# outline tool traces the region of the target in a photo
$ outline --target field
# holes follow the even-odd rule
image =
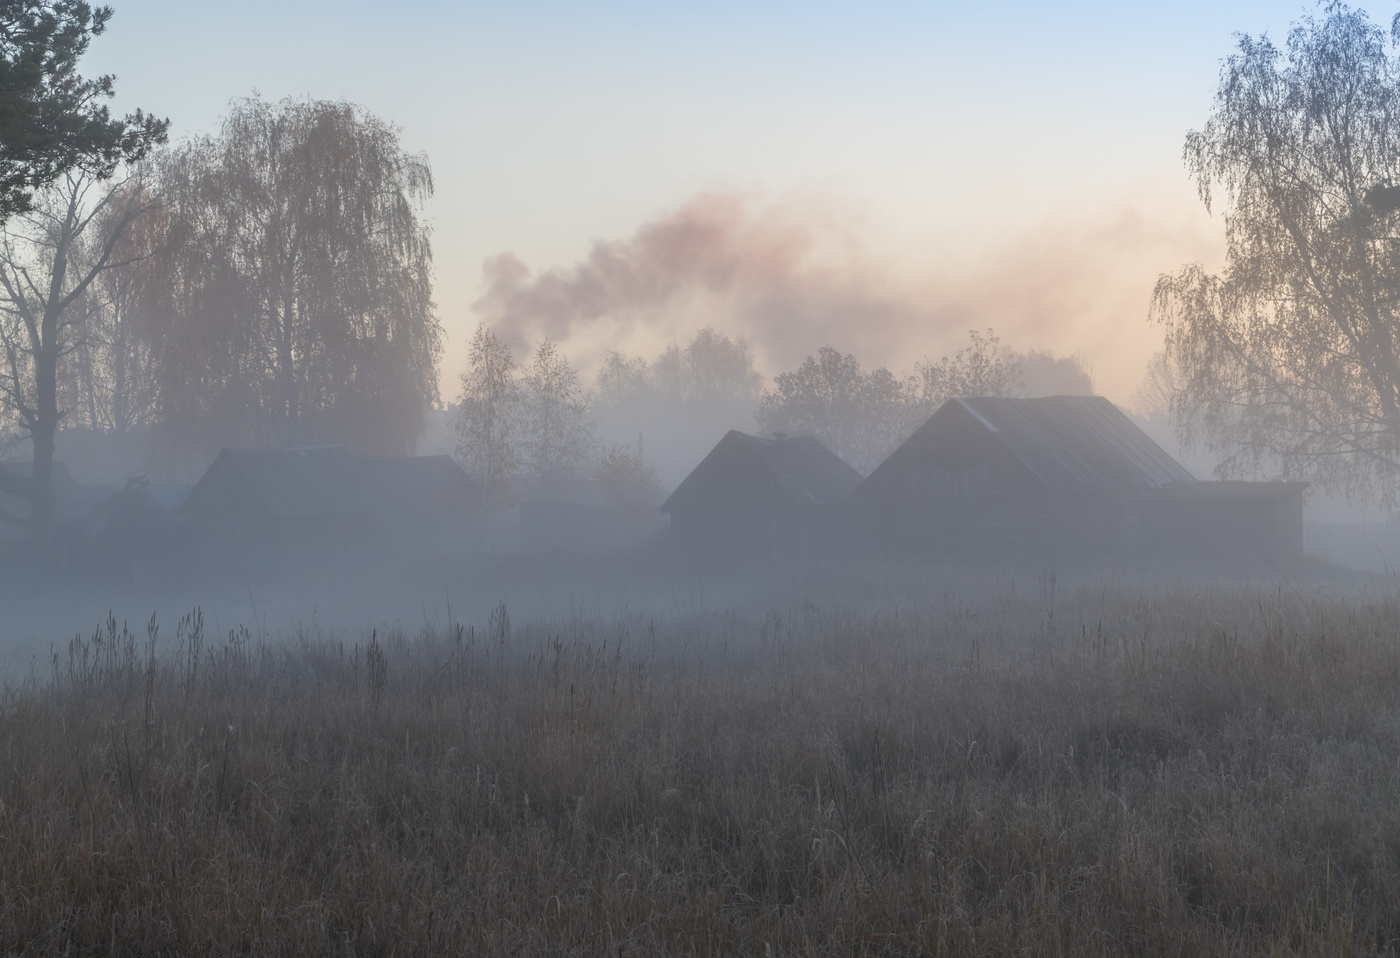
[[[373,633],[214,631],[200,615],[130,631],[114,620],[9,682],[0,711],[0,954],[964,955],[1346,955],[1400,952],[1400,595],[1385,584],[1347,591],[1264,582],[1219,587],[1030,573],[978,580],[909,572],[924,599],[914,604],[784,602],[781,607],[674,603],[669,611],[522,615],[503,605],[474,623],[449,619]],[[840,577],[853,594],[887,575],[868,569]]]

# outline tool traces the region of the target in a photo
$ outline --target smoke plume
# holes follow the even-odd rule
[[[939,247],[883,260],[873,252],[861,220],[833,203],[785,202],[732,193],[702,194],[622,239],[596,241],[582,262],[536,273],[512,253],[502,253],[485,263],[483,295],[475,305],[481,317],[520,349],[545,336],[563,343],[573,360],[586,368],[611,347],[647,354],[706,325],[749,338],[761,367],[770,373],[792,367],[824,343],[854,353],[869,365],[886,364],[897,370],[961,347],[970,328],[994,328],[1008,348],[1084,354],[1100,370],[1103,389],[1130,396],[1159,336],[1146,324],[1147,301],[1157,274],[1214,254],[1213,245],[1196,212],[1127,200],[1093,215],[1052,217],[1025,231],[969,253],[952,235]]]

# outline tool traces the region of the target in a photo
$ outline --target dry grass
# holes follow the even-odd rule
[[[1087,587],[1067,596],[1047,579],[1026,589],[1008,583],[967,600],[950,595],[916,614],[861,619],[811,607],[767,618],[693,612],[662,621],[589,619],[511,625],[503,611],[475,628],[446,627],[346,644],[325,635],[264,642],[244,632],[206,643],[197,615],[157,642],[112,625],[55,657],[54,675],[6,691],[0,724],[0,953],[63,954],[1364,954],[1400,951],[1400,613],[1394,601],[1245,589],[1210,594]]]

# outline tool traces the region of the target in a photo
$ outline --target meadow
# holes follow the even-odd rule
[[[675,604],[669,612],[516,615],[504,604],[474,623],[446,619],[371,633],[214,631],[199,613],[133,629],[112,619],[10,679],[0,702],[0,954],[453,955],[1362,955],[1400,952],[1400,592],[1391,584],[1344,592],[1260,581],[1224,586],[1082,577],[1070,583],[1045,572],[925,582],[923,601],[902,608],[792,600],[778,607]]]

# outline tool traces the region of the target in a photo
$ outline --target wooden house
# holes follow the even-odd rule
[[[389,548],[421,548],[440,543],[447,535],[466,534],[480,499],[472,482],[449,456],[371,458],[352,456],[340,445],[284,449],[222,450],[176,513],[187,547],[204,555],[227,551],[242,561],[249,554],[293,559],[345,558]]]
[[[482,522],[483,496],[479,487],[454,459],[445,455],[404,457],[351,457],[367,478],[374,504],[373,511],[383,540],[411,547],[431,544],[444,545],[455,539],[473,534]]]
[[[673,540],[689,550],[710,553],[794,554],[806,551],[839,547],[844,517],[842,506],[861,481],[861,475],[813,436],[763,438],[730,430],[661,505],[661,512],[670,516]]]
[[[861,484],[855,494],[865,531],[887,551],[957,559],[1040,559],[1058,557],[1105,559],[1127,556],[1209,557],[1228,544],[1231,554],[1294,553],[1301,547],[1301,488],[1288,484],[1199,482],[1106,398],[1093,396],[1058,396],[1035,399],[988,397],[949,400]],[[1184,531],[1212,525],[1233,530],[1229,536],[1196,537]]]
[[[193,488],[179,511],[184,519],[227,522],[259,522],[276,521],[328,527],[352,527],[366,523],[376,510],[375,488],[357,461],[340,445],[282,449],[223,449]]]

